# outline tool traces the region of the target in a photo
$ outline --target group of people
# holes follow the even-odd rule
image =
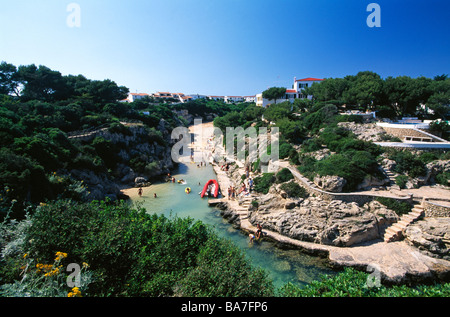
[[[228,189],[228,199],[234,199],[238,196],[244,196],[248,195],[252,192],[253,188],[253,180],[254,179],[250,178],[244,181],[239,189],[237,189],[233,186],[230,186]]]
[[[143,190],[141,186],[138,190],[138,193],[139,197],[142,197],[143,193]],[[157,198],[157,194],[155,192],[154,194],[154,198]]]

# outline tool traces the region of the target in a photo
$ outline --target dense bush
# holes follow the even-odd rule
[[[394,210],[397,214],[399,216],[409,213],[412,209],[412,205],[407,202],[399,202],[398,200],[390,198],[382,197],[378,197],[376,200],[387,207],[389,209]]]
[[[389,159],[394,160],[396,164],[394,171],[400,174],[406,174],[412,178],[420,176],[424,176],[426,172],[424,161],[423,161],[418,157],[413,155],[411,152],[407,151],[396,150],[392,150],[389,154]],[[427,160],[423,156],[422,159]]]
[[[276,183],[283,183],[288,181],[292,179],[294,179],[294,177],[291,172],[288,168],[282,168],[276,175]]]
[[[305,188],[301,186],[295,182],[291,181],[292,182],[288,182],[281,185],[280,188],[281,189],[286,192],[287,195],[292,198],[307,198],[309,195]]]
[[[261,270],[252,268],[242,252],[228,241],[217,237],[213,231],[202,223],[188,218],[170,218],[147,213],[142,209],[130,207],[127,203],[113,204],[107,202],[77,203],[60,201],[39,207],[31,218],[21,240],[20,247],[21,251],[3,259],[1,265],[8,265],[2,269],[2,280],[5,284],[6,272],[14,271],[18,272],[14,259],[26,253],[28,258],[39,259],[39,263],[53,263],[56,252],[62,252],[67,255],[66,263],[87,263],[92,274],[92,282],[84,290],[83,296],[171,296],[175,295],[198,296],[257,296],[272,295],[273,288],[265,273]],[[14,283],[10,274],[8,283]],[[12,274],[15,279],[21,278]]]
[[[287,284],[283,287],[279,289],[278,295],[284,297],[446,297],[450,296],[450,283],[430,285],[421,285],[414,287],[409,287],[405,285],[388,287],[381,284],[372,276],[367,273],[361,272],[351,268],[346,268],[343,272],[333,276],[323,276],[320,280],[314,281],[302,289],[292,284]]]
[[[258,177],[254,178],[254,189],[255,191],[260,193],[267,194],[270,188],[273,184],[276,178],[275,179],[274,173],[264,173],[263,175]]]

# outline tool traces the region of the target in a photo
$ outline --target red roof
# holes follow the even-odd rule
[[[306,78],[304,79],[295,80],[298,82],[303,81],[322,81],[325,79],[311,78]]]

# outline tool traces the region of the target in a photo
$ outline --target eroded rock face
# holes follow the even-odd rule
[[[291,202],[288,209],[282,199],[276,199],[276,195],[270,194],[263,197],[259,210],[250,214],[250,222],[255,225],[259,223],[267,229],[295,239],[321,244],[346,247],[380,238],[384,228],[393,222],[397,220],[395,213],[384,208],[381,204],[374,202],[361,207],[354,203],[347,203],[340,201],[325,201],[315,197],[311,197],[307,199],[301,199],[297,201],[294,209]]]
[[[360,124],[352,122],[342,122],[337,125],[343,127],[349,130],[355,134],[359,139],[366,141],[378,142],[382,141],[386,134],[383,128],[376,125],[376,123]]]
[[[429,256],[446,260],[450,260],[450,218],[440,217],[442,218],[426,218],[407,227],[405,231],[405,236],[407,241]]]
[[[323,190],[329,192],[339,193],[342,192],[344,186],[345,186],[347,182],[344,178],[337,176],[325,176],[321,177],[316,177],[313,182]]]

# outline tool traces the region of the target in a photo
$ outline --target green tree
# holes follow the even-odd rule
[[[18,79],[18,75],[16,66],[5,62],[0,63],[0,94],[4,94],[6,95],[15,93],[14,94],[19,97],[19,92],[18,88],[20,83]]]
[[[263,98],[269,100],[273,100],[275,103],[276,105],[276,100],[284,97],[286,93],[286,88],[280,87],[271,87],[263,92],[262,94]]]
[[[53,101],[65,99],[69,96],[69,88],[66,81],[63,77],[60,72],[52,70],[45,66],[40,65],[39,67],[33,64],[26,66],[20,66],[18,69],[18,80],[22,83],[24,88],[21,93],[21,98],[24,100],[33,100],[31,99],[46,101]]]
[[[435,80],[431,83],[430,87],[431,91],[431,95],[428,99],[426,104],[428,108],[434,111],[436,117],[443,118],[441,119],[447,120],[450,115],[450,78],[446,78],[445,80]]]
[[[384,88],[384,102],[395,112],[397,116],[415,115],[420,104],[427,101],[431,94],[431,80],[424,77],[420,77],[416,79],[406,76],[401,76],[397,77],[390,77],[386,78]]]
[[[365,72],[360,72],[355,76],[346,76],[345,79],[348,83],[348,88],[343,93],[343,98],[347,103],[361,107],[365,110],[380,103],[381,96],[383,89],[383,81],[379,75],[373,72],[369,71],[363,71]]]

